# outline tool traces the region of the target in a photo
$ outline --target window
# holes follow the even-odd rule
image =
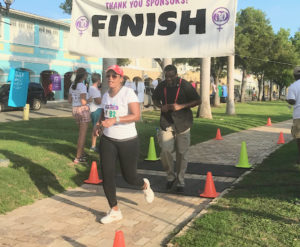
[[[11,19],[10,24],[10,42],[13,43],[27,45],[34,45],[34,24],[29,22],[13,19]]]
[[[57,29],[52,28],[44,26],[40,26],[39,29],[39,46],[41,47],[53,49],[59,49],[59,30]]]

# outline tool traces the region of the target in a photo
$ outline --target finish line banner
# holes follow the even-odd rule
[[[121,1],[97,0],[73,0],[71,26],[69,41],[69,51],[73,53],[90,56],[106,58],[174,58],[211,57],[228,56],[234,54],[234,43],[236,12],[237,0],[125,0]]]

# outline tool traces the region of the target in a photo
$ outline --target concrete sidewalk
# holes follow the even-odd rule
[[[41,110],[37,111],[30,110],[29,117],[29,119],[43,118],[56,117],[71,117],[72,115],[72,108],[70,104],[66,101],[54,102],[49,101],[47,104],[43,104]],[[18,121],[23,120],[23,111],[21,110],[17,110],[15,111],[10,111],[0,112],[0,122],[5,122]]]
[[[124,232],[126,247],[146,246],[145,247],[165,245],[175,232],[179,230],[198,214],[211,200],[205,198],[156,193],[155,201],[151,204],[147,204],[141,191],[117,188],[117,193],[120,207],[124,217],[121,221],[107,225],[100,224],[99,220],[109,208],[103,192],[102,186],[84,185],[49,198],[38,201],[31,205],[22,207],[0,217],[0,246],[53,246],[62,247],[66,246],[93,247],[112,247],[116,229]],[[191,147],[189,151],[189,158],[191,162],[207,163],[234,166],[238,163],[241,141],[246,141],[249,160],[250,164],[258,164],[271,153],[275,151],[280,145],[276,144],[281,130],[284,134],[285,141],[289,142],[292,138],[290,134],[291,120],[269,126],[264,126],[224,136],[222,141],[209,140]],[[220,180],[227,178],[213,177]]]

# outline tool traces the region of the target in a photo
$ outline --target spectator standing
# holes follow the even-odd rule
[[[194,86],[192,87],[196,89],[196,83],[193,81],[192,80],[191,85]]]
[[[152,86],[154,90],[155,90],[155,89],[157,86],[161,81],[161,79],[159,78],[156,79],[152,81]]]
[[[71,85],[69,91],[68,102],[72,104],[72,114],[76,121],[79,126],[79,132],[77,146],[77,150],[76,157],[74,160],[75,164],[83,162],[86,162],[86,156],[84,153],[84,148],[88,126],[88,124],[91,120],[90,115],[90,111],[87,100],[87,89],[84,83],[87,77],[87,71],[83,68],[77,68],[75,80]]]
[[[296,66],[294,70],[294,77],[296,81],[290,85],[288,89],[287,102],[291,105],[293,105],[293,124],[291,130],[292,135],[297,142],[298,152],[297,164],[300,164],[300,66]]]
[[[142,113],[144,105],[144,97],[145,89],[145,85],[142,79],[143,78],[138,77],[134,77],[133,80],[136,85],[136,90],[137,88],[136,93],[139,101],[140,107],[140,121],[142,121]]]
[[[145,80],[145,91],[147,99],[147,105],[144,107],[149,107],[153,105],[152,98],[152,94],[154,90],[153,87],[152,80],[153,82],[152,78],[148,77]]]
[[[137,90],[136,85],[134,81],[129,81],[131,80],[127,77],[129,79],[126,79],[125,84],[125,86],[134,90],[135,92]]]
[[[123,70],[117,65],[112,65],[106,69],[106,77],[108,82],[109,90],[103,95],[101,104],[103,109],[102,120],[98,122],[94,129],[94,133],[98,135],[100,130],[103,129],[103,134],[100,139],[100,144],[99,151],[101,159],[101,165],[103,180],[103,188],[111,210],[101,219],[101,223],[105,224],[122,219],[122,214],[117,203],[116,194],[115,173],[117,160],[119,160],[122,175],[126,182],[137,186],[144,191],[146,202],[151,203],[154,199],[154,194],[150,186],[149,180],[140,178],[137,174],[137,165],[139,154],[139,145],[135,122],[139,120],[140,116],[140,111],[138,99],[136,95],[132,89],[123,86]]]
[[[102,112],[101,103],[101,94],[100,90],[101,84],[101,75],[97,73],[93,73],[91,77],[92,81],[92,85],[89,88],[89,92],[88,90],[89,96],[89,103],[91,115],[91,117],[93,128],[99,120]],[[93,131],[92,134],[92,141],[90,151],[96,152],[96,147],[97,135],[95,135]]]
[[[173,186],[177,182],[177,192],[183,193],[185,184],[184,177],[188,161],[186,156],[190,143],[190,131],[193,121],[193,116],[190,108],[199,105],[200,101],[200,97],[190,83],[183,79],[178,77],[176,67],[172,65],[169,65],[164,68],[165,78],[154,90],[153,99],[154,104],[161,109],[160,124],[159,142],[161,149],[161,153],[160,155],[163,166],[167,174],[167,184],[166,186],[169,191]],[[174,169],[174,163],[172,155],[173,150],[176,150],[176,175]]]

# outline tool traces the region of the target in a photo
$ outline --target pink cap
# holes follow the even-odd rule
[[[122,69],[123,68],[121,68],[117,65],[111,65],[113,66],[109,66],[106,70],[106,73],[111,70],[112,70],[116,73],[123,77],[124,73]]]

